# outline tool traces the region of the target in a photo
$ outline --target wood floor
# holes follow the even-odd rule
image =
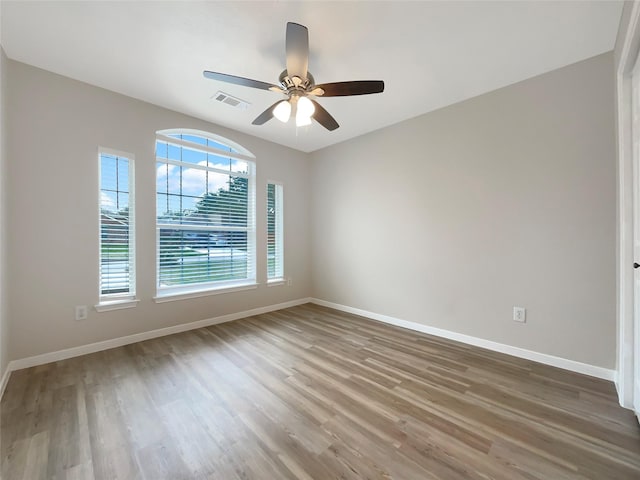
[[[228,480],[251,479],[528,479],[640,479],[640,430],[632,413],[618,407],[612,383],[386,325],[317,306],[302,306],[127,346],[13,373],[1,404],[2,480],[71,479],[213,479]]]

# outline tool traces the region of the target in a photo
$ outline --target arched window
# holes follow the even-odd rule
[[[156,137],[157,186],[156,191],[157,260],[157,300],[176,294],[198,294],[212,290],[252,286],[256,284],[255,252],[255,157],[246,149],[226,139],[206,132],[185,129],[158,131]]]

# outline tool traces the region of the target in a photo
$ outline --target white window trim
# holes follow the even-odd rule
[[[177,134],[185,134],[189,135],[200,136],[204,133],[213,140],[219,143],[224,144],[234,149],[240,153],[221,151],[214,148],[201,145],[201,147],[210,149],[215,152],[221,152],[226,156],[230,156],[233,158],[238,155],[237,159],[243,160],[254,161],[256,157],[254,154],[244,147],[236,143],[229,139],[213,133],[192,129],[181,129],[169,129],[157,131],[155,135],[165,137],[170,141],[176,141],[181,142],[182,140],[171,137],[168,135]],[[188,141],[188,146],[192,147],[195,145]]]
[[[267,247],[267,286],[273,286],[282,285],[286,283],[285,265],[284,258],[285,247],[284,243],[284,182],[272,180],[267,180],[265,191],[266,192],[269,184],[271,184],[281,188],[280,208],[277,212],[280,218],[280,222],[276,224],[280,234],[275,238],[279,238],[281,242],[282,268],[282,275],[275,277],[269,277],[268,268],[268,244]]]
[[[156,162],[165,163],[171,165],[186,167],[190,169],[200,170],[219,173],[227,175],[230,171],[213,167],[204,166],[198,164],[186,163],[171,159],[168,159],[156,156]],[[248,178],[251,175],[240,172],[231,172],[236,177],[244,178]],[[227,158],[234,158],[230,155],[226,155]],[[252,160],[244,160],[242,161],[253,162]],[[165,143],[171,143],[170,141]]]
[[[100,313],[115,310],[125,309],[132,308],[136,307],[140,300],[133,298],[135,299],[121,300],[105,301],[98,304],[94,306],[95,310]]]
[[[101,201],[100,195],[101,187],[101,163],[100,158],[103,154],[118,157],[126,158],[129,162],[129,170],[128,174],[129,184],[129,202],[132,207],[129,212],[130,216],[129,231],[129,251],[134,253],[130,257],[130,263],[129,267],[130,277],[130,292],[123,294],[102,294],[100,284],[100,275],[99,274],[98,296],[99,300],[95,307],[98,312],[101,312],[118,309],[135,307],[139,301],[136,296],[137,281],[136,268],[137,257],[136,254],[136,226],[135,203],[135,155],[131,153],[107,147],[98,146],[98,238],[101,239],[102,232],[100,220],[102,212],[100,207]],[[102,246],[100,240],[98,246],[98,273],[101,269],[102,259]]]
[[[156,132],[156,139],[169,144],[173,144],[247,162],[249,173],[234,172],[188,164],[188,168],[199,168],[231,175],[248,179],[249,195],[249,207],[247,213],[247,227],[227,227],[169,224],[155,222],[156,234],[156,277],[155,282],[157,295],[152,298],[156,303],[160,303],[257,288],[256,245],[256,171],[255,156],[247,149],[224,137],[204,131],[189,129],[170,129]],[[164,287],[159,286],[160,260],[158,252],[160,241],[160,229],[164,226],[175,230],[238,231],[247,232],[247,252],[252,252],[247,268],[247,278],[222,284],[218,282],[187,284],[178,286]],[[191,135],[208,138],[232,148],[241,153],[231,152],[170,137],[171,134],[178,134]],[[156,156],[156,162],[185,166],[184,163]],[[154,211],[157,212],[157,195],[154,195]]]
[[[153,299],[155,303],[162,303],[182,300],[220,294],[251,290],[257,289],[258,285],[255,281],[246,282],[245,280],[234,285],[228,285],[211,288],[208,283],[206,288],[194,288],[190,289],[181,287],[179,291],[176,289],[173,293],[170,291],[163,291],[163,294],[156,295]]]
[[[255,161],[255,157],[251,155],[247,155],[235,152],[230,152],[213,147],[171,137],[166,134],[157,133],[157,136],[162,137],[166,143],[177,146],[189,149],[213,154],[219,156],[250,162]],[[218,141],[223,144],[228,144],[228,140],[218,140],[208,135],[211,140]],[[175,134],[184,134],[188,135],[190,133],[183,131],[179,132],[172,132]],[[193,133],[192,136],[205,137],[200,133]]]

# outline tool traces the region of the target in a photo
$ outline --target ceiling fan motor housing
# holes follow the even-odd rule
[[[307,72],[307,78],[303,79],[297,76],[289,77],[287,69],[284,69],[279,76],[279,82],[286,91],[290,94],[293,90],[297,90],[302,92],[306,92],[310,86],[315,84],[313,76],[310,72]]]

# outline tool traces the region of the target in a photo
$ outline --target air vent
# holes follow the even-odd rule
[[[241,110],[245,110],[249,107],[250,103],[220,91],[218,91],[215,95],[211,97],[212,99],[226,104],[230,106]]]

